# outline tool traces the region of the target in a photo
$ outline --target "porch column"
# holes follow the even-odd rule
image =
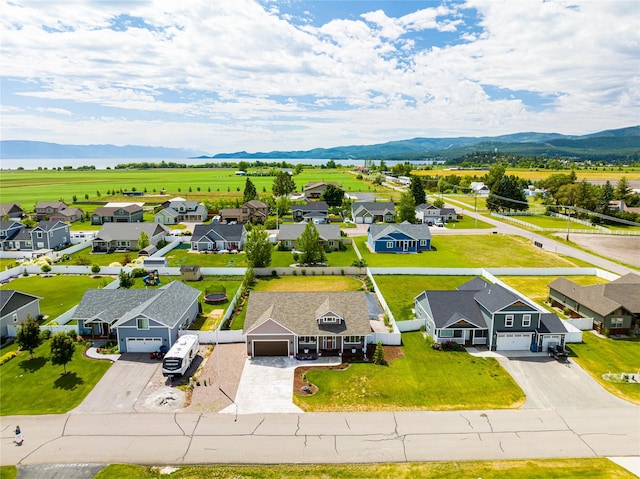
[[[320,336],[316,336],[316,354],[318,354],[319,353],[320,345],[319,346],[320,340]]]

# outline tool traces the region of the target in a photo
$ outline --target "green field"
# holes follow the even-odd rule
[[[575,267],[577,264],[556,254],[540,250],[532,245],[528,240],[520,237],[501,235],[445,235],[432,237],[432,245],[438,250],[413,254],[371,253],[366,246],[367,237],[357,237],[353,240],[369,267],[439,267],[448,268],[505,267]]]

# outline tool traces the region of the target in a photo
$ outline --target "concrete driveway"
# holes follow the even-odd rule
[[[631,404],[614,396],[601,387],[588,373],[570,359],[567,363],[562,363],[541,353],[504,352],[495,356],[502,365],[522,389],[526,396],[526,402],[523,408],[554,408],[599,407],[604,408],[626,406],[632,406]]]
[[[122,413],[136,412],[134,405],[151,379],[158,374],[161,366],[161,361],[149,359],[149,355],[141,353],[125,353],[117,360],[79,406],[70,413]]]
[[[219,412],[230,414],[290,413],[299,413],[304,412],[293,404],[293,386],[295,369],[300,366],[325,366],[341,364],[338,358],[320,358],[315,361],[300,361],[284,357],[262,357],[253,359],[247,358],[238,387],[234,403]]]

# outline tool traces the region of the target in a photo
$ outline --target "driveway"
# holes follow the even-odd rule
[[[285,357],[262,357],[253,359],[247,358],[238,387],[234,403],[224,409],[220,413],[237,414],[285,413],[302,413],[303,411],[293,404],[293,388],[295,369],[300,366],[319,365],[336,365],[340,363],[338,358],[320,358],[314,362],[296,360]]]
[[[141,353],[127,353],[122,355],[109,369],[80,405],[70,412],[73,413],[112,413],[116,412],[125,413],[136,412],[135,404],[149,382],[153,377],[158,375],[161,367],[161,361],[149,359],[149,355]]]
[[[570,359],[567,363],[562,363],[541,353],[515,352],[504,352],[502,353],[491,353],[503,366],[525,393],[526,397],[526,402],[523,408],[539,409],[558,408],[578,408],[582,407],[605,408],[625,406],[631,406],[631,404],[614,396],[601,387],[588,373]]]

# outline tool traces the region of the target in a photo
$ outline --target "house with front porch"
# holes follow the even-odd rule
[[[351,206],[352,220],[356,223],[360,224],[383,223],[391,223],[395,221],[395,206],[393,202],[354,202]]]
[[[292,213],[293,221],[298,222],[328,223],[329,207],[327,203],[323,201],[319,201],[315,202],[308,202],[304,204],[292,205],[291,209]]]
[[[299,223],[295,224],[283,224],[278,231],[276,239],[282,249],[289,250],[297,249],[297,242],[307,226],[305,223]],[[324,248],[332,251],[336,251],[340,249],[342,243],[342,239],[339,225],[313,224],[318,232],[320,238],[320,242]]]
[[[73,319],[78,321],[79,334],[95,338],[108,338],[117,340],[120,352],[128,353],[157,352],[163,346],[167,351],[177,339],[180,331],[188,328],[199,314],[200,310],[198,299],[202,292],[179,281],[174,281],[157,289],[88,289],[73,313]]]
[[[479,277],[461,285],[455,290],[430,290],[424,291],[414,298],[415,318],[425,320],[425,330],[434,341],[440,343],[450,341],[467,346],[485,346],[492,350],[545,350],[550,343],[564,345],[567,330],[557,316],[551,313],[544,314],[527,299],[498,284],[491,284]]]
[[[126,204],[128,205],[116,206],[108,206],[97,208],[91,216],[91,224],[96,225],[102,225],[110,223],[134,223],[143,221],[143,207],[137,204]]]
[[[23,251],[54,250],[62,249],[70,244],[70,229],[68,224],[60,221],[40,221],[34,228],[22,228],[10,239],[6,241],[6,249]]]
[[[601,333],[607,331],[611,334],[627,334],[631,331],[640,327],[640,275],[630,273],[608,283],[586,286],[582,286],[562,277],[558,278],[549,284],[549,301],[554,307],[567,308],[571,317],[588,317],[593,318],[594,329]]]
[[[367,339],[371,332],[367,302],[365,292],[356,292],[297,292],[289,293],[251,292],[248,299],[245,322],[246,346],[247,355],[251,357],[270,356],[290,356],[311,357],[325,355],[367,357]]]
[[[246,241],[246,230],[243,224],[229,224],[213,223],[211,224],[200,224],[195,226],[191,240],[191,250],[195,252],[202,252],[207,253],[221,251],[237,251],[242,249]]]
[[[304,185],[303,190],[303,194],[306,198],[311,199],[317,199],[321,198],[325,190],[328,185],[332,185],[337,188],[341,188],[337,182],[326,182],[323,181],[319,182],[310,182]]]
[[[154,215],[154,222],[162,224],[177,224],[183,222],[188,222],[201,223],[207,220],[208,216],[208,211],[205,206],[195,201],[189,201],[182,198],[173,198],[175,199],[162,203],[163,208]]]
[[[120,250],[123,251],[135,251],[139,250],[138,243],[142,231],[147,235],[150,245],[157,246],[158,243],[171,233],[166,226],[155,223],[108,223],[103,225],[97,235],[92,241],[92,253],[109,253]]]
[[[427,224],[412,224],[408,222],[404,222],[400,224],[373,224],[369,226],[368,231],[367,244],[370,250],[376,253],[417,253],[431,250],[431,233]]]
[[[258,200],[251,200],[239,206],[239,208],[225,208],[220,211],[220,221],[228,223],[241,223],[264,224],[268,216],[268,205]]]
[[[431,226],[439,219],[442,223],[446,223],[449,221],[457,219],[457,214],[453,208],[438,208],[433,205],[426,203],[416,206],[416,217],[419,223],[427,224]]]

